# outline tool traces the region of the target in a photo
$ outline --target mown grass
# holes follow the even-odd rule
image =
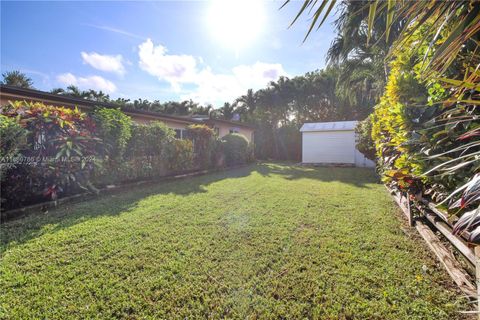
[[[349,168],[304,168],[282,164],[262,164],[225,172],[152,186],[146,186],[90,201],[59,208],[46,214],[27,217],[2,225],[1,299],[2,317],[12,319],[126,318],[133,319],[262,318],[280,319],[318,318],[331,319],[446,319],[459,318],[458,311],[466,309],[466,303],[452,287],[448,277],[417,238],[404,232],[397,211],[383,187],[369,170]],[[421,271],[424,264],[428,272]]]

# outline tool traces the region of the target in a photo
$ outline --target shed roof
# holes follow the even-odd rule
[[[350,131],[355,129],[357,122],[358,121],[338,121],[336,122],[323,122],[307,123],[303,124],[303,125],[300,130],[302,132],[308,132],[331,131]]]

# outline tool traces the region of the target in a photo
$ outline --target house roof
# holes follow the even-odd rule
[[[244,123],[235,121],[231,121],[222,119],[209,118],[211,119],[204,120],[205,123],[210,124],[218,123],[222,123],[234,126],[243,127],[251,129],[254,129],[254,126]]]
[[[9,95],[29,99],[54,102],[60,104],[76,105],[90,109],[99,106],[109,108],[121,108],[122,111],[129,115],[138,116],[144,116],[161,120],[168,120],[185,123],[212,123],[216,122],[227,123],[234,125],[253,129],[253,127],[247,124],[218,119],[202,119],[183,116],[177,116],[156,112],[128,108],[118,104],[94,101],[80,98],[46,92],[34,89],[24,88],[1,84],[0,87],[0,95]]]
[[[301,127],[300,132],[312,132],[333,131],[349,131],[354,130],[357,124],[357,121],[338,121],[336,122],[324,122],[306,123]]]

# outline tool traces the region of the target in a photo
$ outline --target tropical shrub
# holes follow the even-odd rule
[[[223,145],[223,149],[225,154],[225,159],[227,166],[237,165],[241,164],[245,164],[247,160],[248,146],[248,140],[241,134],[232,133],[227,135],[222,138]]]
[[[156,121],[142,125],[134,125],[132,128],[132,136],[129,142],[126,156],[126,160],[129,164],[131,170],[130,177],[123,180],[141,179],[162,176],[168,173],[167,163],[168,151],[168,146],[174,139],[175,134],[174,130],[170,128],[161,122]]]
[[[429,88],[434,88],[436,84],[423,81],[419,73],[420,69],[422,53],[425,53],[426,48],[416,48],[417,41],[427,27],[427,25],[418,30],[405,44],[404,50],[399,51],[390,65],[390,72],[384,94],[381,98],[372,116],[372,137],[375,142],[379,168],[384,177],[385,182],[394,183],[401,188],[409,189],[413,193],[419,193],[425,178],[422,174],[425,170],[424,156],[420,153],[421,147],[419,130],[423,129],[425,122],[429,120],[429,116],[433,116],[437,110],[432,101],[429,102]]]
[[[355,129],[356,137],[357,141],[356,142],[356,148],[367,158],[374,161],[375,159],[375,144],[372,138],[372,120],[371,115],[362,121],[359,121]]]
[[[131,137],[128,142],[128,146],[126,154],[126,158],[132,158],[140,156],[157,156],[162,155],[165,151],[166,145],[174,139],[175,135],[174,130],[170,128],[163,123],[158,121],[157,121],[146,124],[137,124],[132,126]]]
[[[228,135],[223,141],[217,140],[212,129],[202,125],[188,127],[188,140],[176,140],[174,131],[161,122],[154,122],[138,125],[132,125],[130,118],[115,109],[98,109],[90,116],[78,110],[35,103],[17,102],[1,108],[0,127],[2,170],[1,181],[3,210],[28,204],[52,199],[85,191],[98,192],[98,188],[108,185],[153,178],[204,168],[240,164],[253,159],[252,147],[248,143],[245,137],[235,134]],[[14,165],[5,161],[13,158],[19,163]]]
[[[13,161],[16,156],[20,153],[20,151],[27,147],[27,137],[28,133],[26,129],[21,126],[16,120],[15,118],[11,118],[0,114],[0,174],[3,175],[5,171],[11,168],[15,167]]]
[[[211,158],[211,163],[214,168],[221,168],[225,167],[226,163],[225,160],[225,156],[222,139],[221,140],[216,137],[216,138],[213,143]],[[253,153],[253,148],[252,151]]]
[[[215,133],[209,126],[196,124],[188,126],[187,130],[187,134],[188,138],[192,140],[194,148],[194,163],[200,168],[207,168],[211,166],[212,162],[212,153],[214,148],[215,138]]]
[[[423,32],[428,28],[428,24],[419,28],[405,44],[404,50],[397,52],[392,65],[384,96],[376,107],[373,117],[372,137],[376,145],[376,152],[385,181],[419,196],[427,196],[437,203],[446,203],[451,213],[459,214],[478,205],[480,198],[476,192],[470,192],[468,196],[461,191],[475,190],[475,185],[480,183],[476,175],[480,169],[478,158],[480,144],[479,140],[480,124],[477,119],[480,115],[479,105],[471,104],[471,95],[478,95],[478,91],[470,89],[459,97],[457,90],[450,90],[441,82],[447,80],[439,77],[423,78],[422,66],[429,63],[430,56],[435,54],[435,49],[428,51],[427,45],[418,46],[418,39],[424,36]],[[453,64],[449,74],[459,76],[460,64]],[[428,61],[422,61],[426,55]]]
[[[59,107],[47,106],[41,103],[16,102],[2,108],[2,115],[14,121],[28,132],[26,136],[29,147],[21,150],[22,157],[17,165],[2,176],[2,198],[6,199],[4,207],[23,204],[40,199],[56,199],[59,194],[76,192],[92,188],[89,178],[93,168],[92,161],[95,156],[98,139],[93,136],[94,124],[85,114],[77,109],[70,109]]]
[[[299,128],[296,124],[288,124],[284,125],[278,129],[278,139],[279,151],[278,160],[290,160],[301,161],[301,143],[302,139],[301,134]]]
[[[178,172],[190,170],[194,169],[193,158],[194,158],[193,145],[192,141],[187,140],[173,139],[172,143],[168,144],[167,153],[167,161],[169,170],[174,172]]]
[[[110,158],[118,160],[122,158],[126,150],[131,134],[132,122],[130,117],[123,113],[120,109],[104,108],[97,108],[92,115],[97,127],[96,135],[103,140],[102,148],[99,153]]]

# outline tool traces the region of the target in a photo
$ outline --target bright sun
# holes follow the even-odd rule
[[[210,5],[209,11],[207,17],[209,26],[212,34],[223,46],[233,49],[237,51],[249,45],[262,30],[264,23],[264,12],[262,0],[213,0]]]

